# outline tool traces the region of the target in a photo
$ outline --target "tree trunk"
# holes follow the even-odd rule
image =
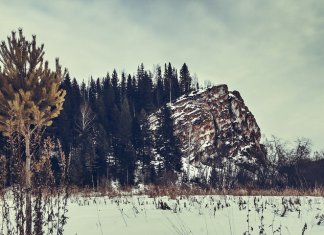
[[[26,201],[26,209],[25,213],[26,219],[26,235],[31,235],[32,233],[32,211],[31,192],[31,163],[30,144],[30,136],[26,136],[25,139],[26,162],[25,167],[25,177]]]

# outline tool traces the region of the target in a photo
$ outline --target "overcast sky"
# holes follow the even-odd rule
[[[291,141],[299,137],[306,137],[312,140],[315,149],[324,149],[324,0],[280,0],[276,1],[262,0],[229,0],[223,1],[185,0],[181,1],[171,0],[158,1],[150,0],[125,1],[67,0],[46,1],[38,0],[30,1],[0,0],[0,40],[4,40],[12,30],[22,27],[26,36],[30,38],[32,34],[37,34],[38,41],[45,44],[46,57],[53,66],[55,57],[59,57],[61,64],[69,69],[71,75],[80,81],[91,76],[102,77],[114,68],[118,71],[135,72],[138,64],[143,63],[149,70],[156,64],[163,64],[169,61],[178,68],[186,61],[192,74],[196,73],[200,81],[209,80],[216,84],[224,83],[228,85],[230,90],[239,90],[246,104],[255,116],[263,134],[267,136],[275,135]]]

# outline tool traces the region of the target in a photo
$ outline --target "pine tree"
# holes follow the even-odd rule
[[[40,135],[44,128],[51,125],[53,119],[59,115],[63,107],[65,91],[59,87],[63,77],[61,69],[58,59],[56,59],[56,71],[51,71],[48,66],[48,62],[44,60],[44,45],[36,46],[36,36],[34,35],[31,42],[27,41],[23,35],[22,29],[19,29],[19,36],[14,31],[8,39],[7,44],[3,41],[0,48],[0,61],[3,67],[0,72],[0,130],[5,136],[18,135],[23,137],[25,149],[25,174],[26,202],[26,234],[32,234],[32,214],[31,199],[32,175],[31,166],[32,162],[33,146],[37,146]]]

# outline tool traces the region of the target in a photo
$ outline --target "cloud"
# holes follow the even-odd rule
[[[21,26],[27,35],[37,34],[39,42],[45,42],[46,57],[53,63],[55,57],[59,56],[63,65],[69,68],[71,74],[80,80],[87,79],[91,74],[95,77],[103,76],[114,68],[120,71],[125,69],[129,72],[135,72],[137,65],[142,62],[149,68],[154,64],[170,61],[179,68],[183,62],[187,63],[192,72],[197,73],[200,80],[211,80],[217,83],[228,83],[230,89],[239,90],[251,110],[255,114],[262,131],[268,135],[274,134],[287,139],[292,139],[298,136],[304,136],[312,139],[316,148],[324,148],[324,126],[322,122],[324,111],[323,103],[324,99],[324,66],[324,3],[320,0],[298,1],[289,0],[277,1],[261,1],[257,0],[239,1],[215,1],[209,0],[203,1],[185,0],[173,1],[169,0],[163,1],[144,0],[134,1],[75,1],[43,1],[37,0],[23,2],[14,0],[1,3],[0,34],[2,40],[14,29]]]

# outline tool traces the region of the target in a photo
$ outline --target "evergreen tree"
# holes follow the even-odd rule
[[[163,103],[163,93],[164,95],[163,86],[163,81],[161,68],[159,65],[156,70],[156,86],[154,90],[154,101],[155,107],[160,107]]]
[[[133,131],[132,129],[133,135],[132,142],[135,149],[137,158],[136,158],[138,165],[140,169],[140,179],[142,183],[147,181],[147,183],[152,182],[151,177],[152,173],[152,169],[154,169],[151,164],[153,155],[151,151],[153,146],[151,140],[152,134],[149,128],[149,123],[145,120],[147,120],[147,116],[143,108],[139,115],[133,119]]]
[[[156,179],[156,174],[153,164],[152,166],[153,156],[153,151],[152,153],[153,146],[152,137],[152,133],[150,129],[149,124],[146,120],[147,120],[147,118],[146,114],[142,114],[141,121],[142,125],[141,126],[141,132],[142,144],[141,149],[143,150],[139,153],[140,161],[142,166],[142,170],[141,175],[142,173],[144,182],[150,183],[154,183]]]
[[[67,73],[62,84],[61,85],[62,89],[66,90],[65,100],[61,114],[58,118],[54,119],[53,126],[47,131],[49,135],[53,135],[60,139],[61,145],[62,143],[62,148],[66,155],[68,155],[77,135],[75,131],[75,125],[76,121],[80,114],[80,106],[81,98],[79,86],[75,78],[73,79],[72,84],[68,73]],[[61,131],[65,129],[70,131]]]
[[[100,79],[101,78],[97,78],[96,83],[96,90],[97,98],[101,96],[102,90],[102,83]]]
[[[172,94],[172,100],[174,100],[178,98],[179,96],[180,98],[181,92],[180,85],[179,83],[177,70],[173,68],[172,71],[172,75],[171,80],[172,78],[171,86],[172,92],[171,90]]]
[[[80,89],[81,99],[83,102],[88,101],[89,101],[88,93],[86,83],[83,81],[82,81]]]
[[[89,104],[94,111],[95,113],[97,110],[96,104],[97,102],[97,88],[95,80],[92,79],[92,76],[89,83],[88,92],[89,101],[88,99]]]
[[[180,73],[180,80],[181,94],[186,94],[190,92],[191,90],[191,85],[192,79],[191,77],[187,66],[185,62],[181,68]]]
[[[121,105],[121,99],[119,83],[118,75],[116,71],[117,70],[113,70],[111,81],[112,87],[114,91],[115,99],[114,97],[116,106],[120,109]]]
[[[112,142],[113,142],[113,148],[116,162],[115,165],[116,172],[115,173],[115,177],[119,182],[122,185],[132,185],[134,182],[134,178],[135,164],[136,154],[134,149],[130,141],[126,142],[118,138],[114,138]]]
[[[108,74],[107,76],[104,80],[103,85],[103,91],[102,100],[105,113],[106,114],[101,114],[103,115],[102,119],[105,120],[103,124],[107,133],[109,134],[113,134],[115,135],[118,131],[118,121],[119,115],[119,111],[116,104],[115,97],[116,99],[115,90],[110,81],[110,78]]]
[[[133,87],[133,83],[131,75],[129,74],[127,79],[126,92],[126,96],[128,100],[132,116],[133,118],[135,115],[135,106],[134,102],[135,96],[135,87]]]
[[[118,132],[120,137],[123,142],[128,142],[130,139],[132,135],[132,119],[128,101],[129,100],[125,97],[123,100],[123,101],[120,114],[119,123],[118,128],[119,126]]]
[[[126,95],[126,88],[127,90],[126,83],[126,76],[125,72],[122,72],[121,78],[120,91],[121,96],[123,99]]]
[[[164,93],[163,98],[163,103],[166,103],[171,102],[171,85],[172,71],[172,67],[170,71],[171,64],[169,62],[169,67],[167,67],[166,63],[165,65],[163,78],[163,82],[164,90],[163,88]]]
[[[165,105],[161,110],[161,122],[157,132],[157,136],[156,145],[157,153],[162,157],[164,166],[163,169],[167,172],[180,172],[182,167],[181,157],[181,153],[178,142],[173,132],[173,121],[171,117],[171,112],[168,106]]]
[[[211,173],[209,180],[209,184],[214,188],[216,188],[218,186],[219,182],[219,180],[217,172],[215,167],[213,167]]]
[[[142,74],[138,81],[138,96],[140,97],[139,101],[140,107],[138,108],[142,109],[142,108],[147,112],[149,112],[153,110],[153,101],[152,90],[153,84],[152,79],[147,71],[142,71]],[[141,68],[144,69],[144,67]]]
[[[178,77],[176,69],[172,67],[171,63],[169,63],[168,66],[165,64],[164,78],[164,102],[170,102],[173,100],[174,100],[180,96],[180,87],[178,79]]]
[[[126,93],[126,95],[129,101],[132,101],[134,97],[134,89],[131,75],[129,74],[127,78]]]
[[[32,234],[32,203],[31,199],[32,181],[32,158],[34,147],[38,145],[42,132],[46,126],[51,126],[53,121],[60,113],[63,107],[65,92],[60,86],[63,77],[61,69],[58,59],[56,61],[56,71],[51,71],[48,66],[48,62],[43,60],[44,52],[44,46],[37,47],[36,42],[36,36],[34,35],[31,42],[27,41],[23,34],[22,29],[19,29],[19,35],[12,31],[12,37],[8,37],[8,45],[3,41],[0,48],[0,59],[2,66],[0,73],[0,101],[1,105],[0,114],[0,130],[5,136],[9,137],[15,135],[23,137],[25,149],[23,158],[25,165],[25,181],[24,186],[26,191],[25,234]]]
[[[141,105],[138,89],[138,84],[136,79],[134,75],[132,79],[133,96],[133,107],[134,105],[133,109],[134,113],[138,113],[140,110],[140,103]]]

